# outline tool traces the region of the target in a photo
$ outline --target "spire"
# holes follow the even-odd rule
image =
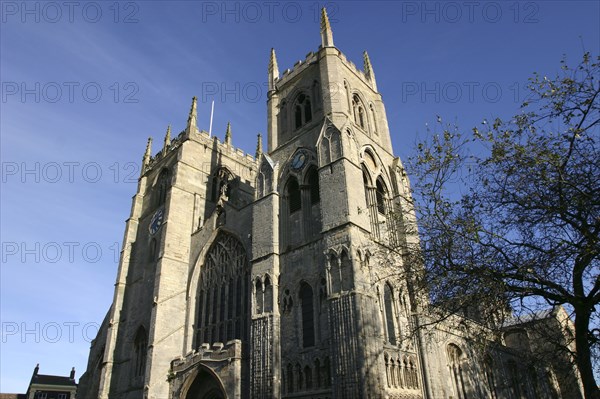
[[[225,139],[224,143],[227,145],[231,145],[231,126],[230,122],[228,122],[225,135]]]
[[[71,369],[69,378],[72,380],[76,379],[75,378],[75,367],[71,367],[73,368]]]
[[[146,148],[145,153],[143,157],[142,168],[142,175],[145,171],[145,168],[149,165],[150,161],[152,144],[152,137],[149,137],[148,139]]]
[[[364,66],[364,71],[367,78],[372,84],[375,91],[377,91],[377,89],[375,77],[374,73],[369,56],[366,50],[363,52]]]
[[[186,131],[188,135],[193,131],[194,132],[196,131],[197,127],[197,98],[195,95],[192,100],[192,104],[190,112],[188,118]]]
[[[164,139],[163,152],[166,152],[168,148],[171,144],[171,126],[169,125],[167,129],[166,134]]]
[[[277,60],[274,48],[272,48],[271,51],[270,60],[268,70],[268,89],[270,90],[274,90],[275,86],[275,80],[279,78],[279,72],[278,67]]]
[[[260,157],[263,152],[262,143],[262,135],[259,133],[257,137],[257,144],[255,156],[256,160],[258,161]]]
[[[322,47],[333,47],[334,45],[333,40],[333,36],[330,24],[325,7],[323,7],[321,14],[321,31]]]
[[[39,363],[37,363],[35,368],[34,369],[33,375],[35,376],[38,375],[39,369]]]

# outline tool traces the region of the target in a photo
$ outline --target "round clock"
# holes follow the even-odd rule
[[[165,209],[161,208],[156,211],[152,217],[150,222],[149,229],[150,234],[154,235],[160,228],[163,222],[164,210]]]
[[[306,161],[306,154],[302,152],[298,152],[294,157],[292,160],[291,165],[292,169],[298,170],[302,168],[305,165]]]

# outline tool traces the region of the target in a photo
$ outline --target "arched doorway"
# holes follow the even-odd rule
[[[223,389],[222,385],[218,378],[211,372],[206,369],[201,368],[196,376],[187,393],[184,399],[227,399],[227,396]]]

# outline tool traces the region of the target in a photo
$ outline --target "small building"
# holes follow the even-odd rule
[[[75,370],[73,367],[69,376],[65,376],[47,375],[39,374],[39,364],[37,364],[35,368],[25,397],[28,399],[72,399],[76,398],[77,384],[75,381]]]

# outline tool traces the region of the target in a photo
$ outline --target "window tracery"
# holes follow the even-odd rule
[[[167,192],[169,188],[170,184],[170,174],[169,170],[165,168],[160,173],[154,190],[155,200],[155,206],[158,207],[165,204],[166,200]]]
[[[307,347],[314,346],[315,342],[314,320],[313,289],[308,283],[304,282],[301,284],[299,293],[301,310],[302,330],[302,341],[303,347]]]
[[[312,115],[311,102],[309,97],[302,92],[297,98],[294,104],[294,126],[296,130],[312,120]]]
[[[196,344],[198,348],[203,342],[226,342],[232,339],[245,339],[247,335],[247,326],[246,320],[248,311],[247,306],[249,295],[249,284],[248,263],[246,253],[240,241],[229,233],[219,232],[216,238],[207,253],[201,271],[198,294]]]
[[[145,369],[147,352],[148,342],[147,335],[145,330],[143,326],[140,326],[137,331],[134,341],[134,349],[135,353],[134,360],[134,374],[136,377],[140,377],[144,375]]]
[[[365,108],[360,97],[355,93],[352,98],[352,107],[354,122],[362,129],[367,131],[367,124],[366,117]]]

